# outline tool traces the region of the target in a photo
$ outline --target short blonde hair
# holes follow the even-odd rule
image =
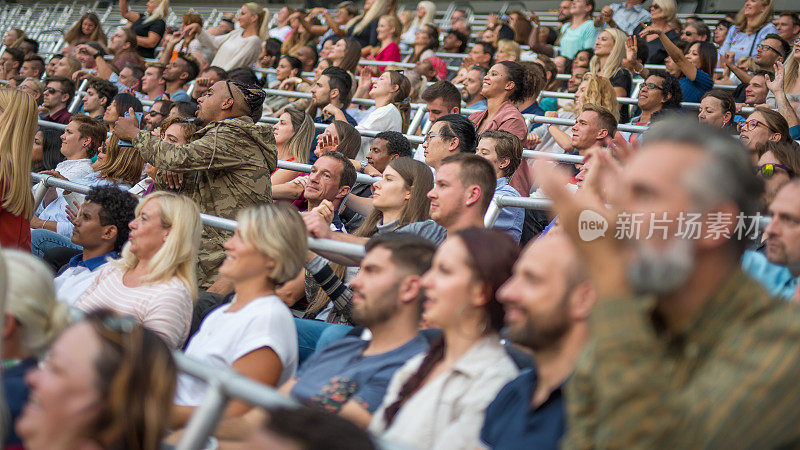
[[[521,55],[521,48],[519,44],[511,40],[503,39],[498,41],[497,47],[497,51],[504,51],[509,54],[513,55],[515,57],[514,61],[519,63]]]
[[[289,205],[283,204],[264,204],[258,206],[250,207],[240,211],[237,217],[239,234],[244,242],[276,261],[275,266],[268,278],[277,285],[282,284],[295,278],[304,266],[308,250],[307,235],[305,224],[296,209]]]
[[[675,0],[654,0],[653,4],[658,6],[664,14],[664,19],[668,22],[676,18],[677,10],[677,5]]]
[[[183,283],[194,299],[197,295],[197,283],[196,266],[202,231],[202,225],[198,206],[189,198],[175,193],[163,191],[157,191],[148,195],[140,202],[135,211],[135,216],[139,217],[144,206],[149,202],[153,201],[157,203],[160,210],[161,226],[170,230],[164,243],[148,264],[146,281],[153,283],[164,282],[176,277]],[[129,242],[123,246],[120,259],[116,263],[125,270],[133,269],[139,262],[138,257],[132,253]]]
[[[26,358],[40,356],[48,346],[53,338],[69,323],[69,314],[67,305],[56,300],[52,271],[41,260],[28,253],[16,250],[4,250],[7,274],[6,295],[7,302],[5,310],[20,323],[22,332],[21,350]]]

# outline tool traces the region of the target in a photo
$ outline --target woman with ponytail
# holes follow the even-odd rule
[[[11,90],[0,90],[0,247],[19,248],[29,252],[31,243],[30,224],[34,209],[30,178],[33,144],[37,128],[37,108],[33,97],[21,91]]]
[[[472,449],[480,447],[479,433],[486,408],[503,386],[517,375],[518,369],[505,350],[498,334],[503,325],[504,310],[495,297],[497,289],[509,278],[518,253],[518,247],[508,235],[500,231],[472,228],[451,233],[435,254],[432,267],[421,279],[427,296],[422,317],[427,326],[442,329],[442,336],[433,342],[428,353],[411,359],[393,376],[381,407],[373,416],[369,429],[393,442],[414,448],[435,449]]]
[[[373,84],[370,70],[366,67],[362,69],[357,90],[353,97],[363,98],[367,95],[375,101],[375,109],[363,120],[359,124],[359,128],[368,130],[381,131],[393,131],[402,132],[408,128],[410,117],[410,98],[411,86],[410,81],[398,70],[386,70]],[[357,159],[363,159],[369,150],[372,138],[362,137],[362,146]],[[343,115],[334,114],[337,120],[345,120]]]
[[[142,14],[129,10],[128,4],[128,0],[119,0],[119,7],[121,16],[130,22],[128,26],[137,36],[137,51],[140,56],[144,58],[156,58],[155,50],[164,35],[166,28],[166,24],[165,20],[169,13],[169,0],[148,0],[146,4],[146,14]]]
[[[240,27],[229,33],[219,36],[213,36],[206,32],[200,25],[195,23],[187,25],[184,29],[184,37],[195,35],[201,45],[216,50],[216,55],[209,65],[219,67],[227,71],[241,67],[250,67],[255,63],[261,52],[261,42],[267,34],[268,11],[255,2],[243,4],[237,17]]]
[[[41,260],[21,251],[7,249],[4,253],[8,283],[1,285],[7,300],[2,319],[5,325],[2,335],[3,349],[2,369],[4,374],[3,383],[3,392],[8,404],[12,425],[19,416],[28,396],[28,388],[24,380],[27,373],[34,368],[53,337],[67,324],[68,312],[67,305],[56,300],[52,274]],[[19,438],[13,433],[13,426],[8,426],[4,441],[0,441],[0,447],[6,448],[21,445]]]

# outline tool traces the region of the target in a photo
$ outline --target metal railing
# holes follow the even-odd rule
[[[487,229],[493,227],[503,207],[520,207],[525,209],[544,210],[548,210],[552,208],[552,201],[548,199],[544,199],[524,197],[517,197],[506,195],[501,195],[494,198],[491,202],[484,217],[484,225]]]

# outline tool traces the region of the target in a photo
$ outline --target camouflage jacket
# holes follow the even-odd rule
[[[254,124],[249,117],[237,117],[211,123],[196,132],[193,140],[186,145],[178,146],[161,140],[145,131],[140,132],[134,139],[133,144],[147,162],[160,169],[186,174],[181,192],[190,197],[198,204],[201,212],[234,220],[238,210],[252,205],[271,202],[271,185],[269,176],[277,167],[277,148],[271,127]]]

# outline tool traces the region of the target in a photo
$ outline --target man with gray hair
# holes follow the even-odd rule
[[[614,178],[600,178],[618,183],[615,190],[584,189],[573,195],[565,189],[565,174],[542,170],[543,189],[554,202],[561,227],[579,248],[598,296],[590,320],[593,338],[568,384],[568,429],[564,448],[773,448],[800,444],[797,380],[800,376],[800,354],[796,351],[800,336],[800,309],[774,300],[753,280],[742,273],[738,263],[749,239],[763,186],[756,176],[745,149],[726,134],[681,118],[663,120],[650,128],[640,149]],[[592,170],[610,171],[607,159],[599,158]],[[607,199],[603,192],[615,192]]]

